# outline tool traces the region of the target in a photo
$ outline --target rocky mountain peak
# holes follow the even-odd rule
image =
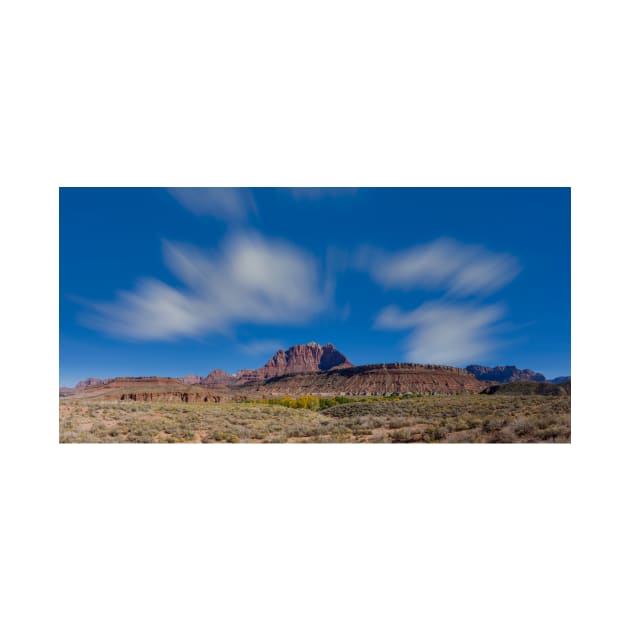
[[[323,346],[312,341],[305,344],[294,345],[287,349],[280,349],[269,359],[263,367],[256,370],[242,370],[237,375],[239,379],[248,381],[255,380],[263,380],[274,377],[297,373],[326,371],[339,368],[352,367],[352,365],[345,356],[332,345],[328,343]]]

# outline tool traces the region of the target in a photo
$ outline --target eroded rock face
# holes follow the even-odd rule
[[[100,379],[89,377],[88,378],[76,384],[75,389],[84,389],[88,387],[105,384],[109,381],[106,379]]]
[[[237,373],[237,379],[241,382],[247,382],[267,379],[288,374],[316,372],[328,371],[332,369],[339,369],[353,366],[346,357],[331,344],[320,345],[314,342],[306,344],[295,345],[286,350],[278,350],[270,360],[262,367],[256,370],[242,370]]]
[[[182,382],[185,384],[198,384],[202,383],[203,379],[203,377],[196,375],[187,375],[182,378]]]
[[[478,379],[482,381],[494,381],[499,383],[503,383],[519,381],[525,381],[546,382],[545,376],[541,373],[527,369],[523,370],[513,366],[497,366],[493,368],[477,365],[470,365],[465,369],[472,374]]]
[[[110,380],[105,383],[106,388],[135,387],[161,387],[168,386],[177,387],[182,385],[182,379],[167,377],[158,377],[118,377]]]
[[[164,386],[176,384],[182,385],[183,380],[177,378],[152,376],[150,377],[118,377],[110,379],[101,379],[89,378],[79,383],[75,386],[75,390],[113,389],[127,386],[132,387],[143,386]]]
[[[242,387],[247,388],[255,388],[259,395],[268,396],[278,396],[282,395],[299,396],[303,395],[328,396],[342,395],[351,396],[383,396],[413,394],[441,394],[478,393],[486,386],[467,371],[456,367],[399,363],[392,364],[378,364],[335,369],[324,372],[291,374],[274,377],[262,383],[252,383]]]
[[[197,402],[216,403],[231,399],[228,392],[227,388],[194,383],[190,384],[183,383],[185,379],[165,377],[122,377],[109,380],[103,383],[91,385],[75,391],[71,396],[82,399],[96,399],[147,402]]]
[[[197,375],[187,375],[180,380],[185,384],[190,385],[228,385],[236,383],[237,381],[236,377],[228,373],[221,369],[216,369],[212,371],[205,377]]]
[[[221,369],[215,369],[208,374],[201,382],[212,385],[228,385],[236,383],[237,379],[236,377],[232,375]]]
[[[221,402],[221,395],[199,392],[163,391],[150,392],[144,391],[139,392],[126,392],[121,394],[119,399],[123,401],[128,400],[147,402],[153,402],[157,401],[164,402],[212,402],[216,403]]]

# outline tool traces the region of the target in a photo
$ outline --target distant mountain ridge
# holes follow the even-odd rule
[[[489,367],[478,365],[469,365],[465,369],[481,381],[492,381],[498,383],[506,383],[522,381],[547,382],[557,384],[565,383],[571,380],[571,376],[562,376],[549,380],[542,373],[527,369],[520,369],[515,366],[501,366]]]
[[[497,366],[493,368],[479,365],[470,365],[465,368],[478,379],[482,381],[492,381],[502,383],[521,381],[528,381],[545,382],[546,378],[542,373],[533,371],[529,369],[520,369],[515,366]]]

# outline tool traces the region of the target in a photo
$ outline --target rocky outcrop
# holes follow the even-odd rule
[[[263,380],[258,371],[259,370],[239,370],[236,374],[236,379],[238,383],[245,383]]]
[[[85,388],[104,384],[108,382],[108,379],[99,379],[91,377],[86,378],[88,379],[81,381],[76,384],[75,389],[85,389]]]
[[[251,396],[272,397],[285,395],[296,396],[308,395],[323,396],[383,396],[413,394],[439,394],[478,393],[486,386],[464,369],[454,367],[403,363],[378,364],[336,369],[324,372],[291,374],[271,378],[261,383],[249,383],[241,386],[240,390],[252,392]]]
[[[286,350],[278,350],[270,360],[262,367],[256,370],[241,370],[235,375],[240,382],[247,382],[263,380],[289,374],[319,372],[352,367],[347,358],[330,343],[322,346],[314,342],[293,346]]]
[[[203,380],[203,383],[211,385],[228,385],[237,383],[237,378],[233,375],[232,375],[221,369],[215,369],[208,374]]]
[[[76,389],[70,396],[81,398],[100,398],[110,400],[185,400],[207,402],[212,401],[212,396],[222,394],[206,386],[184,384],[183,379],[166,377],[119,377]],[[204,400],[207,396],[209,400]]]
[[[469,373],[473,374],[476,378],[482,381],[492,381],[502,383],[521,381],[527,381],[546,382],[545,376],[539,372],[535,372],[529,369],[522,370],[514,366],[497,366],[493,368],[479,365],[470,365],[465,368]]]
[[[124,386],[162,386],[174,384],[181,384],[183,379],[164,377],[150,376],[148,377],[118,377],[110,379],[101,379],[89,378],[80,382],[75,386],[75,390],[93,390],[99,388],[116,388]]]
[[[190,385],[228,385],[237,383],[237,378],[221,369],[216,369],[212,371],[205,377],[197,375],[187,375],[180,380],[185,384]]]
[[[107,381],[103,386],[107,388],[134,387],[163,387],[167,386],[176,387],[181,386],[182,380],[177,378],[152,376],[150,377],[118,377]]]
[[[153,392],[141,391],[139,392],[125,392],[120,395],[119,400],[123,401],[127,400],[147,402],[212,402],[217,403],[221,402],[222,397],[220,395],[200,392],[164,391],[157,391]]]

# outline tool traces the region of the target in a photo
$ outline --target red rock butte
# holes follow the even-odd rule
[[[262,367],[255,370],[240,370],[236,375],[237,379],[244,382],[263,380],[288,374],[328,371],[332,369],[339,369],[353,366],[342,353],[329,343],[322,346],[314,342],[300,345],[295,345],[286,350],[278,350],[270,360]]]

